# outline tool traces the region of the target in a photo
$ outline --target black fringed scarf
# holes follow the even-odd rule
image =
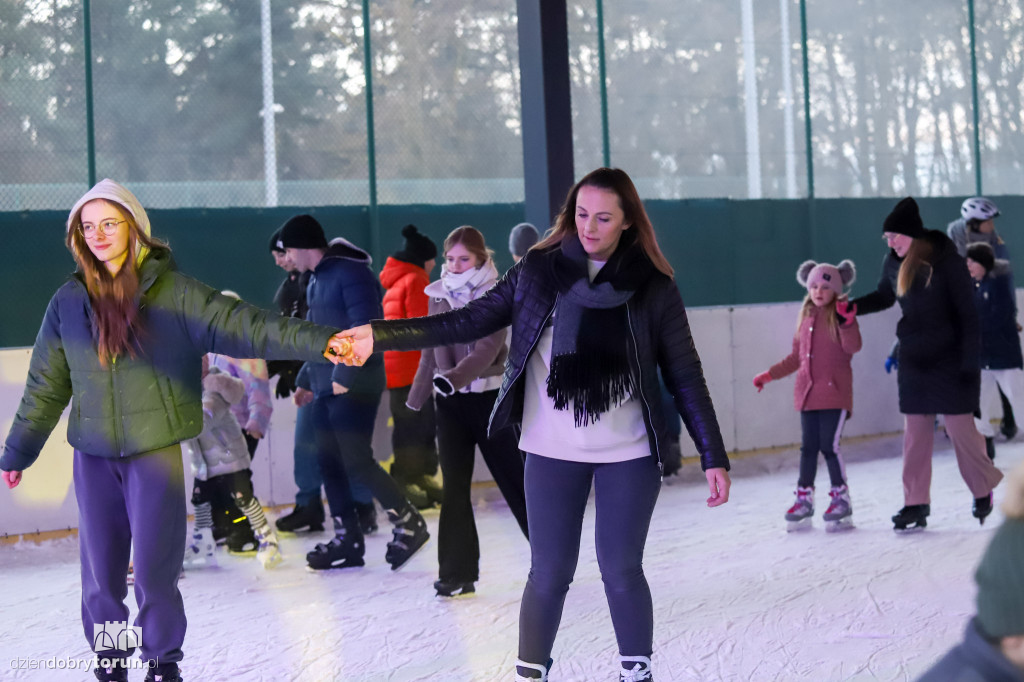
[[[628,341],[629,333],[626,303],[634,293],[653,273],[653,265],[636,242],[634,230],[626,230],[614,254],[591,282],[588,274],[587,255],[576,234],[566,237],[551,262],[551,274],[558,286],[559,301],[554,323],[551,367],[547,383],[547,392],[557,410],[566,410],[572,401],[576,428],[597,422],[602,414],[621,402],[632,393],[635,386],[628,359]]]

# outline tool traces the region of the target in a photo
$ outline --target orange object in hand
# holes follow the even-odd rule
[[[340,340],[340,353],[332,347],[328,347],[324,354],[327,359],[331,359],[331,356],[338,357],[346,357],[352,355],[352,341],[348,338],[344,338]]]

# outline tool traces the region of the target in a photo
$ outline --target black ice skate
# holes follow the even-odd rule
[[[436,580],[433,585],[436,592],[436,596],[449,598],[465,596],[475,593],[475,587],[473,581],[454,581]]]
[[[895,515],[891,518],[894,524],[894,530],[899,531],[915,530],[924,529],[927,525],[927,517],[930,513],[930,505],[926,504],[920,505],[909,505],[905,506]]]
[[[827,532],[834,532],[853,529],[852,508],[848,488],[845,484],[838,487],[832,487],[830,491],[831,503],[823,516]]]
[[[394,510],[387,510],[389,520],[394,524],[393,535],[393,540],[387,544],[386,560],[391,566],[392,570],[396,570],[403,566],[427,541],[429,537],[425,521],[418,511],[407,503],[404,513],[400,515]]]
[[[99,665],[93,670],[96,679],[102,682],[127,682],[128,678],[127,667],[128,662],[127,659],[115,658],[107,658],[112,667],[104,668]],[[104,656],[98,656],[97,661],[102,660]]]
[[[259,548],[259,541],[249,523],[248,518],[243,516],[234,526],[230,533],[227,537],[226,544],[229,553],[239,555],[255,555]]]
[[[365,545],[357,526],[350,530],[346,529],[343,524],[341,518],[334,518],[336,537],[327,543],[318,543],[313,550],[306,555],[308,568],[312,570],[318,570],[339,569],[363,566],[364,562]]]
[[[542,666],[538,664],[529,663],[518,659],[517,658],[515,668],[516,673],[515,682],[547,682],[549,672],[553,663],[553,659],[549,659],[546,665]]]
[[[178,667],[176,663],[160,665],[149,669],[144,682],[184,682],[180,674]]]
[[[987,516],[993,511],[993,494],[990,492],[989,494],[975,499],[973,504],[972,511],[973,516],[979,520],[979,523],[983,525]]]
[[[810,529],[812,525],[812,520],[814,512],[813,487],[798,487],[795,493],[795,502],[786,512],[785,517],[788,532]]]
[[[277,519],[275,524],[278,531],[290,533],[298,533],[316,531],[323,531],[325,516],[323,505],[319,499],[315,501],[303,506],[296,505],[292,512]]]
[[[991,461],[994,461],[996,452],[995,453],[994,437],[985,437],[986,447],[986,451],[987,455]]]

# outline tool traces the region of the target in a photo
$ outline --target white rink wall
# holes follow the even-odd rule
[[[793,445],[800,441],[799,417],[793,406],[793,377],[770,383],[760,395],[752,386],[752,377],[790,353],[799,302],[773,304],[689,309],[690,324],[729,452]],[[72,451],[66,440],[66,414],[34,465],[27,470],[20,486],[12,491],[0,488],[0,536],[76,528],[77,511],[72,481]],[[896,374],[885,374],[883,366],[894,339],[898,308],[859,319],[865,346],[854,358],[854,412],[844,431],[847,437],[896,432],[902,429],[902,418],[898,411]],[[294,435],[295,409],[290,400],[275,400],[271,427],[253,461],[253,478],[256,494],[264,506],[292,504],[296,490],[292,474],[292,446]],[[6,435],[21,398],[30,355],[30,348],[0,349],[0,433]],[[378,416],[374,447],[378,460],[390,457],[389,410],[385,394]],[[478,454],[475,480],[489,480],[489,474]],[[682,444],[685,457],[697,454],[684,429]]]

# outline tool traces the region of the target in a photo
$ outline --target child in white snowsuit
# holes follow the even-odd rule
[[[249,472],[250,460],[248,449],[242,430],[231,410],[231,405],[241,400],[245,393],[245,386],[241,380],[210,366],[208,354],[203,360],[204,371],[202,400],[204,417],[203,430],[199,436],[182,442],[182,448],[190,457],[193,474],[198,481],[220,481],[230,492],[232,498],[239,511],[246,516],[258,541],[257,557],[265,568],[272,568],[283,560],[276,536],[266,519],[261,506],[254,494]],[[191,568],[216,564],[214,553],[213,522],[209,486],[195,485],[192,500],[195,511],[194,531],[185,551],[184,567]]]
[[[855,308],[849,309],[843,289],[856,279],[853,261],[844,260],[837,266],[807,260],[797,269],[797,281],[809,291],[802,305],[791,354],[754,378],[753,383],[760,393],[766,383],[796,372],[795,407],[801,414],[802,438],[800,468],[795,502],[785,515],[790,530],[809,526],[814,511],[813,496],[819,451],[824,455],[831,482],[831,503],[824,515],[827,530],[839,530],[852,524],[852,510],[839,441],[845,421],[852,412],[853,396],[851,358],[862,346]]]

